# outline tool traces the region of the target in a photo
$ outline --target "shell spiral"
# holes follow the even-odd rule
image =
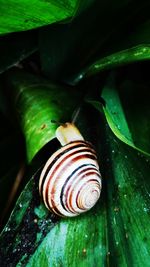
[[[98,164],[97,159],[96,153],[91,143],[84,141],[78,140],[80,141],[73,141],[57,150],[48,160],[43,169],[40,177],[39,186],[39,190],[45,204],[47,208],[55,213],[60,216],[72,217],[84,212],[92,208],[100,197],[101,187],[101,177]]]

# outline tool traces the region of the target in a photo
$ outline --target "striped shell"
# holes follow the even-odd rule
[[[92,208],[100,197],[101,187],[101,177],[98,166],[96,153],[93,147],[90,143],[83,140],[74,141],[67,144],[56,151],[49,159],[43,169],[40,177],[39,186],[39,190],[44,202],[46,207],[58,215],[61,216],[71,217],[76,216]]]

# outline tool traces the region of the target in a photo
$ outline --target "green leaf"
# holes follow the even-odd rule
[[[101,95],[107,105],[103,105],[103,110],[107,121],[111,129],[116,136],[122,141],[128,145],[134,148],[148,156],[150,156],[150,150],[149,137],[150,133],[149,118],[150,114],[149,105],[150,94],[148,89],[148,85],[137,82],[136,84],[131,81],[126,81],[122,82],[121,86],[117,87],[115,79],[114,74],[110,75],[107,83],[104,87]],[[89,102],[97,109],[100,111],[102,110],[101,102],[90,100],[86,100]]]
[[[148,267],[150,258],[150,241],[148,237],[150,233],[150,211],[149,207],[150,203],[150,182],[149,178],[150,166],[150,162],[148,158],[143,157],[143,155],[127,146],[114,136],[110,129],[106,128],[106,133],[107,143],[104,148],[105,154],[105,173],[107,181],[107,192],[108,196],[107,201],[107,217],[109,252],[109,262],[110,266],[119,266],[123,267],[132,266],[138,266],[136,267],[144,266]]]
[[[0,34],[4,34],[12,32],[21,31],[23,31],[39,27],[66,19],[72,17],[75,11],[78,1],[76,0],[52,1],[53,0],[44,1],[38,0],[34,1],[20,0],[19,3],[15,0],[11,0],[7,1],[1,0],[0,19]]]
[[[15,107],[17,111],[19,118],[23,134],[24,134],[26,143],[27,157],[28,161],[30,162],[38,151],[47,143],[55,137],[55,131],[59,124],[51,122],[52,119],[58,122],[63,121],[61,122],[71,121],[71,116],[73,112],[80,104],[79,100],[81,96],[81,92],[76,92],[74,88],[68,87],[62,87],[51,83],[47,80],[45,80],[40,77],[29,74],[22,71],[17,70],[8,72],[6,76],[6,81],[10,88],[13,95]]]
[[[149,60],[150,58],[150,44],[141,44],[141,45],[120,51],[113,54],[109,56],[103,58],[97,61],[93,64],[86,70],[84,72],[82,75],[89,76],[96,74],[101,71],[104,70],[113,69],[111,68],[117,67],[134,62],[145,60]]]
[[[72,220],[63,220],[55,226],[52,230],[46,237],[41,244],[29,261],[28,266],[46,266],[44,267],[53,266],[58,266],[58,264],[62,266],[90,266],[94,266],[95,262],[97,262],[97,266],[103,266],[105,259],[106,255],[105,234],[106,214],[104,210],[99,208],[94,212],[90,212],[89,214],[75,218]],[[94,224],[93,221],[93,216],[94,218]]]

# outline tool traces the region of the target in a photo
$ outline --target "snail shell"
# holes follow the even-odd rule
[[[92,208],[100,197],[101,187],[101,177],[98,166],[96,153],[91,143],[85,141],[80,133],[76,127],[73,124],[67,123],[64,125],[59,127],[56,132],[56,135],[60,142],[65,145],[56,151],[48,160],[43,169],[40,177],[39,186],[39,190],[45,204],[47,208],[55,213],[60,216],[72,217],[84,212]]]

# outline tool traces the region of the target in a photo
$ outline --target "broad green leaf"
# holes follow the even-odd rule
[[[104,70],[110,69],[134,62],[145,60],[149,60],[150,58],[150,44],[141,44],[141,45],[120,51],[113,54],[109,56],[103,58],[97,61],[86,70],[85,70],[83,74],[81,74],[79,75],[86,76],[90,76],[96,74],[101,71]]]
[[[150,156],[150,146],[149,142],[150,130],[149,120],[150,114],[149,103],[150,95],[148,87],[148,84],[141,83],[137,82],[127,81],[122,82],[122,84],[117,86],[116,81],[115,83],[114,75],[110,75],[108,81],[102,91],[101,95],[104,100],[106,104],[102,107],[101,103],[97,101],[87,100],[89,102],[97,109],[101,111],[103,109],[106,119],[110,127],[113,132],[120,140],[148,156]]]
[[[107,126],[106,131],[107,144],[104,149],[105,153],[105,173],[107,181],[107,192],[108,196],[107,201],[107,219],[109,251],[109,266],[115,266],[122,267],[135,266],[139,267],[143,266],[148,267],[150,259],[150,241],[148,237],[150,234],[150,182],[149,178],[150,168],[150,161],[136,150],[131,149],[131,147],[127,146],[114,136],[110,129]]]
[[[25,137],[27,153],[27,158],[29,162],[30,162],[38,151],[47,143],[55,137],[55,131],[59,124],[51,122],[51,120],[56,120],[56,122],[61,122],[71,121],[71,115],[76,108],[80,105],[81,92],[76,92],[73,88],[69,87],[64,88],[60,86],[51,83],[47,80],[45,80],[40,77],[29,74],[19,70],[17,71],[11,71],[7,73],[6,78],[6,82],[9,86],[14,99],[14,104],[18,114],[22,130]]]
[[[34,1],[24,0],[20,0],[19,3],[15,0],[8,0],[7,2],[3,0],[1,0],[0,17],[0,34],[4,34],[12,32],[23,31],[39,27],[56,22],[72,17],[76,9],[76,6],[78,2],[77,0],[52,1],[52,0],[45,1],[39,0]]]
[[[26,32],[14,34],[12,34],[0,37],[0,59],[1,57],[0,66],[0,73],[4,72],[15,64],[17,64],[24,59],[36,51],[37,47],[37,33],[32,31],[33,32]]]
[[[106,211],[98,206],[95,212],[91,212],[85,215],[72,219],[61,220],[52,230],[46,237],[41,244],[29,261],[27,265],[28,267],[32,266],[43,266],[47,267],[52,266],[59,266],[57,265],[66,266],[94,266],[96,262],[96,266],[104,266],[106,259],[106,232],[105,228],[106,224]],[[94,223],[92,222],[94,217]]]

